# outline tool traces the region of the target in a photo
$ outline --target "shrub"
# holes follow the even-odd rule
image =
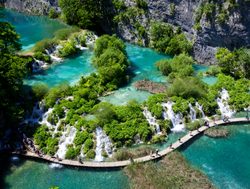
[[[54,8],[51,8],[49,11],[49,15],[48,13],[49,18],[53,18],[52,19],[58,18],[59,14]]]
[[[43,61],[47,63],[51,63],[52,62],[50,56],[48,55],[46,55],[41,52],[35,52],[34,56],[32,56],[36,59]]]
[[[88,151],[86,155],[86,158],[89,159],[94,159],[96,154],[95,155],[95,151],[92,149]]]
[[[48,86],[47,85],[43,83],[38,83],[40,84],[34,84],[36,85],[32,86],[32,93],[35,99],[35,100],[39,101],[43,99],[47,94],[49,90]]]
[[[33,46],[34,52],[40,52],[45,53],[46,48],[47,50],[52,48],[57,45],[57,41],[53,39],[44,39],[36,43],[34,47]]]
[[[73,55],[77,53],[78,51],[78,49],[76,48],[74,43],[69,41],[65,42],[62,46],[63,47],[59,49],[59,56],[62,57],[68,57]]]
[[[67,159],[76,159],[76,158],[80,153],[80,148],[78,147],[75,148],[71,146],[69,147],[68,147],[65,157]]]
[[[70,36],[72,34],[80,31],[81,30],[77,27],[71,27],[67,28],[64,28],[59,30],[54,33],[55,39],[58,40],[67,40]]]

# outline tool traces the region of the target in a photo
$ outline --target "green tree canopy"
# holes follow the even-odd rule
[[[14,27],[10,24],[6,22],[0,22],[0,53],[3,53],[14,52],[21,49],[21,46],[19,42],[19,36],[14,29]]]

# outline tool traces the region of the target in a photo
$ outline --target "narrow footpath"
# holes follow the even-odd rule
[[[249,123],[250,121],[249,119],[245,118],[232,118],[227,122],[225,122],[221,120],[215,121],[216,122],[212,121],[209,122],[209,126],[203,126],[196,130],[194,130],[190,132],[183,137],[178,140],[170,146],[156,154],[146,156],[138,158],[131,160],[120,161],[106,162],[84,161],[80,162],[75,160],[65,160],[67,159],[59,160],[57,159],[47,155],[40,156],[33,152],[29,151],[27,153],[23,154],[13,152],[13,154],[20,155],[25,157],[29,157],[38,159],[42,159],[49,162],[56,163],[63,165],[79,167],[100,168],[116,168],[123,167],[127,166],[132,163],[140,163],[158,159],[177,149],[189,141],[196,136],[202,133],[206,130],[212,127],[230,124],[235,123]]]

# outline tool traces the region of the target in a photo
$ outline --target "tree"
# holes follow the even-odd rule
[[[12,53],[16,51],[21,49],[21,44],[19,42],[19,36],[16,32],[13,26],[10,24],[6,22],[0,22],[0,52],[1,54],[6,53]]]
[[[76,25],[82,28],[85,28],[92,29],[96,27],[96,23],[101,19],[102,15],[102,8],[101,10],[102,1],[100,0],[92,1],[94,0],[59,0],[59,6],[61,7],[63,14],[64,18],[68,24],[72,25]]]

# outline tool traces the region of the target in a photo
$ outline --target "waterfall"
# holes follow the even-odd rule
[[[52,60],[53,61],[57,62],[61,62],[63,59],[57,56],[56,54],[58,54],[58,50],[63,47],[60,45],[59,45],[54,48],[56,49],[49,49],[51,50],[45,49],[46,54],[48,54]]]
[[[46,111],[42,117],[42,121],[38,122],[42,125],[43,124],[48,126],[50,128],[54,127],[53,126],[49,121],[48,123],[48,118],[51,113],[52,113],[54,108],[49,108],[47,112]]]
[[[185,125],[183,124],[182,115],[180,113],[176,114],[174,112],[172,108],[172,107],[174,103],[170,101],[166,102],[168,103],[162,103],[162,105],[164,109],[163,116],[165,120],[167,120],[165,119],[171,120],[173,126],[174,127],[170,130],[174,132],[179,132],[184,130],[185,129]]]
[[[87,47],[82,46],[79,44],[75,46],[77,48],[81,50],[81,51],[86,50],[89,48]]]
[[[204,111],[203,112],[203,107],[204,106],[200,105],[197,101],[195,105],[200,112],[201,112],[203,120],[205,117],[206,117]]]
[[[220,95],[221,96],[217,98],[217,103],[219,107],[220,113],[221,111],[222,118],[225,117],[225,116],[230,118],[231,117],[232,117],[235,112],[232,110],[231,110],[229,105],[228,102],[230,98],[227,90],[225,89],[221,89],[223,90],[219,93]]]
[[[155,128],[156,134],[162,134],[160,128],[159,124],[157,122],[156,118],[153,116],[152,115],[150,111],[149,112],[147,108],[145,108],[143,112],[143,114],[147,120],[150,126],[154,126]]]
[[[67,150],[67,146],[73,143],[73,141],[75,137],[77,131],[75,127],[71,126],[69,126],[68,131],[64,132],[61,138],[60,137],[58,152],[57,150],[56,155],[60,158],[64,159],[65,157],[66,152]]]
[[[109,138],[104,132],[101,127],[97,127],[96,130],[96,147],[95,154],[96,152],[95,160],[98,161],[103,161],[104,159],[104,157],[102,155],[103,150],[105,150],[105,151],[110,158],[112,155],[112,144]]]
[[[191,103],[189,103],[190,113],[190,120],[192,121],[196,120],[196,111],[193,107]]]

